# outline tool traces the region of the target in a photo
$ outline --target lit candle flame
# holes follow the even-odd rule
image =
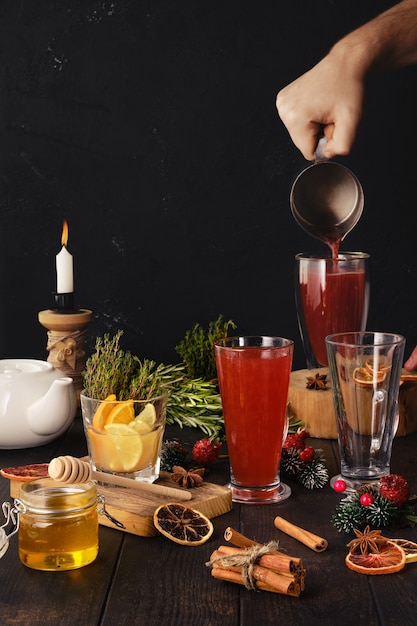
[[[63,224],[61,241],[62,245],[66,247],[68,242],[68,224],[66,220],[64,220]]]

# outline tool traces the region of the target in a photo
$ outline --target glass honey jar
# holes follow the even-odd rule
[[[98,526],[97,491],[94,481],[73,484],[59,483],[47,477],[23,483],[20,488],[19,498],[15,500],[15,506],[19,514],[18,542],[20,559],[23,564],[32,569],[54,571],[69,570],[82,567],[94,561],[98,553]]]

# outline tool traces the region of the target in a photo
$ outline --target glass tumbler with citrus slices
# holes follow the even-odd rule
[[[118,474],[144,482],[154,482],[159,476],[162,441],[165,426],[167,395],[141,400],[117,400],[115,395],[110,395],[103,400],[88,397],[83,391],[80,396],[83,421],[91,464],[94,470],[111,473]]]

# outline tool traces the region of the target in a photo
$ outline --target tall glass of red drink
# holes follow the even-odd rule
[[[356,332],[365,331],[369,306],[369,255],[361,252],[340,252],[335,259],[318,254],[297,254],[295,258],[295,287],[298,322],[306,358],[308,369],[328,366],[325,338],[328,335],[340,332]]]
[[[281,482],[279,472],[283,440],[285,436],[287,424],[287,399],[294,346],[293,341],[281,337],[259,336],[248,336],[244,337],[226,337],[215,342],[215,356],[225,424],[226,439],[230,461],[232,499],[237,502],[250,503],[270,503],[285,500],[291,493],[290,488]]]

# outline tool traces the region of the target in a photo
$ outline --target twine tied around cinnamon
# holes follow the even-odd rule
[[[234,566],[242,568],[242,579],[245,586],[248,590],[254,590],[259,591],[254,574],[254,568],[258,563],[261,557],[263,556],[277,551],[279,543],[276,541],[271,541],[264,545],[254,545],[246,548],[244,552],[237,554],[232,554],[219,556],[205,563],[207,567],[213,566],[215,563],[219,563],[225,567]]]

